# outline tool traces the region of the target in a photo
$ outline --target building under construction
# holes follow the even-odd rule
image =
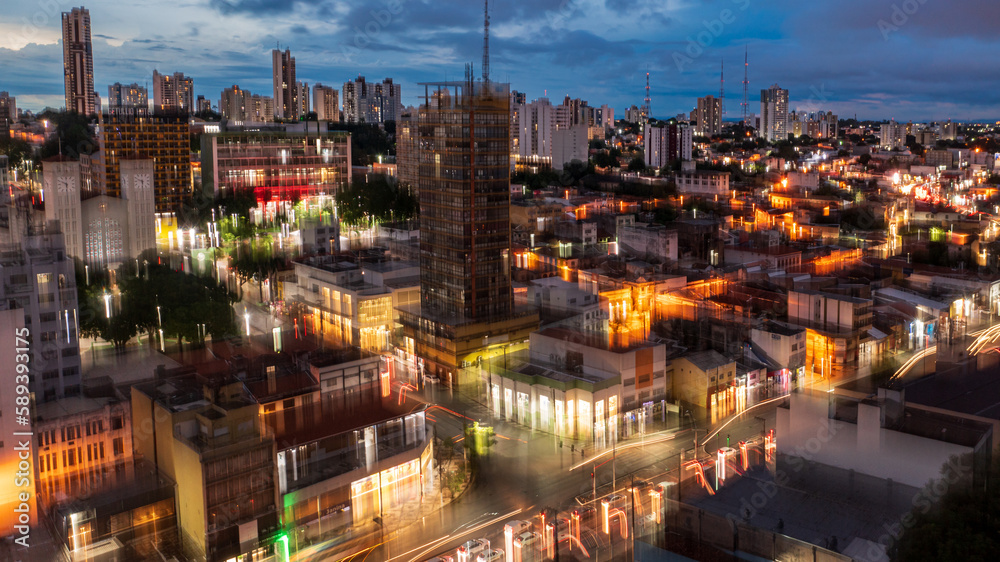
[[[458,369],[526,342],[529,333],[538,327],[538,312],[514,310],[510,272],[511,264],[509,136],[509,85],[469,79],[457,82],[426,83],[416,127],[416,173],[408,172],[415,180],[420,202],[420,304],[399,310],[404,330],[404,345],[419,373],[456,385]]]

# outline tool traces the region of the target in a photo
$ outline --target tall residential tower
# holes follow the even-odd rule
[[[65,97],[67,110],[89,115],[95,113],[95,99],[90,14],[86,8],[80,7],[62,13],[62,31]]]

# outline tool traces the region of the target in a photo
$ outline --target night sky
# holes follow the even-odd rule
[[[741,115],[744,47],[750,49],[750,111],[760,113],[759,91],[775,83],[790,90],[790,110],[832,110],[843,118],[914,120],[995,120],[1000,118],[1000,76],[994,56],[1000,51],[1000,1],[983,0],[497,0],[491,2],[491,76],[534,98],[546,95],[558,104],[567,93],[596,105],[611,104],[619,118],[626,107],[643,103],[646,70],[651,73],[652,113],[661,119],[691,110],[698,96],[719,94],[719,66],[725,61],[727,119]],[[298,80],[336,86],[360,74],[374,82],[390,76],[402,84],[405,105],[417,104],[417,82],[462,78],[465,62],[473,62],[478,76],[482,59],[483,3],[475,0],[178,0],[95,0],[85,4],[91,13],[96,90],[104,99],[110,83],[150,83],[154,68],[163,73],[180,71],[194,78],[195,91],[217,103],[222,89],[235,84],[259,94],[272,95],[270,50],[279,42],[296,56]],[[18,106],[30,110],[64,106],[59,12],[76,7],[72,0],[6,2],[0,20],[0,88],[18,97]]]

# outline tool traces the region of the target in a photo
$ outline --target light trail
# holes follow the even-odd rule
[[[440,538],[435,540],[414,548],[408,551],[389,558],[389,560],[396,560],[407,556],[416,551],[420,550],[418,555],[409,559],[409,562],[416,562],[423,559],[427,554],[449,540],[456,539],[466,535],[474,533],[488,526],[507,519],[524,511],[523,509],[516,509],[487,521],[476,526],[459,533],[450,533]]]
[[[896,379],[904,376],[918,363],[924,359],[936,353],[937,351],[937,346],[935,345],[927,348],[918,352],[900,367],[894,375],[890,378],[890,382]]]

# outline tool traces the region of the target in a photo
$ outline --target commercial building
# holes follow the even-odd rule
[[[258,403],[263,424],[275,435],[277,486],[282,523],[287,532],[302,532],[302,538],[314,540],[340,535],[353,527],[367,527],[376,517],[386,523],[398,518],[398,513],[408,504],[419,503],[437,478],[432,463],[433,444],[423,408],[415,409],[390,395],[391,363],[385,357],[350,348],[337,348],[314,354],[282,373],[280,368],[247,374],[247,387]]]
[[[333,197],[340,186],[348,184],[351,180],[351,153],[350,138],[347,133],[301,133],[277,131],[231,132],[202,135],[202,176],[207,190],[209,186],[215,194],[246,190],[252,191],[264,213],[271,216],[284,204],[322,195]]]
[[[294,263],[296,282],[294,295],[285,294],[287,299],[303,306],[303,326],[307,326],[309,331],[342,344],[376,352],[388,351],[398,319],[397,307],[419,303],[419,263],[396,261],[355,264],[348,262],[339,262],[333,257],[315,256]]]
[[[147,116],[108,114],[103,116],[103,122],[98,128],[100,171],[99,186],[108,196],[121,197],[122,176],[120,160],[145,159],[154,161],[153,185],[155,212],[178,212],[182,204],[192,195],[191,155],[189,126],[186,117],[179,115]]]
[[[858,364],[859,359],[872,356],[863,346],[872,344],[872,338],[868,333],[872,326],[873,317],[872,310],[873,300],[829,292],[802,289],[788,292],[788,323],[807,328],[807,351],[806,364],[807,370],[821,377],[831,376],[833,368],[848,364]]]
[[[248,396],[244,382],[234,379],[204,379],[194,375],[163,377],[159,372],[156,380],[133,386],[131,398],[132,427],[148,429],[133,432],[134,454],[149,461],[176,483],[177,518],[182,549],[187,558],[222,561],[244,556],[248,559],[262,559],[275,554],[275,541],[281,530],[276,478],[274,438],[262,423],[259,404]]]
[[[788,90],[781,88],[776,84],[767,89],[761,90],[761,105],[760,126],[757,134],[769,142],[775,142],[787,140],[788,128],[788,105],[789,101]]]
[[[616,437],[643,431],[669,393],[665,346],[636,338],[620,337],[614,334],[576,330],[554,325],[532,333],[528,350],[506,352],[482,363],[477,371],[488,389],[487,404],[495,416],[563,437],[588,441],[599,447],[609,446]]]
[[[759,327],[752,327],[750,337],[750,351],[755,357],[768,366],[768,382],[769,386],[777,385],[781,386],[791,381],[793,377],[797,379],[805,375],[806,351],[806,329],[772,321],[768,321]]]
[[[180,72],[176,72],[172,75],[159,74],[154,68],[153,75],[153,84],[154,100],[153,111],[154,115],[180,115],[185,116],[195,111],[194,98],[193,79]]]
[[[343,118],[345,122],[356,123],[382,124],[387,121],[397,121],[402,115],[401,89],[399,84],[395,84],[391,78],[387,78],[380,83],[368,83],[364,76],[359,76],[356,80],[345,82],[341,91],[343,99]]]
[[[708,137],[720,134],[722,129],[722,100],[710,95],[697,99],[695,134]]]
[[[643,130],[643,137],[645,145],[644,156],[647,167],[661,168],[673,161],[686,160],[691,160],[693,145],[693,133],[690,127],[672,122],[662,126],[653,126],[645,123]]]
[[[740,381],[736,375],[736,361],[726,357],[714,350],[707,350],[686,355],[673,360],[673,395],[682,402],[684,406],[696,408],[692,413],[695,417],[704,416],[713,422],[733,412],[742,410],[746,403],[747,390],[745,381]]]
[[[88,9],[81,7],[62,14],[63,69],[64,73],[65,99],[67,111],[73,111],[85,115],[93,115],[97,110],[94,103],[95,97],[93,66],[93,56],[91,36],[91,23]]]
[[[317,115],[317,119],[321,121],[340,122],[340,116],[339,101],[338,91],[334,88],[317,83],[313,87],[313,110]]]
[[[467,82],[425,83],[424,101],[419,110],[417,183],[421,209],[420,232],[420,304],[400,308],[400,319],[404,328],[404,350],[423,359],[431,374],[452,385],[461,366],[475,361],[492,346],[522,341],[538,326],[538,312],[515,310],[511,281],[510,173],[509,158],[510,97],[507,84]]]
[[[0,302],[6,303],[8,307],[18,309],[23,318],[23,326],[29,329],[33,343],[29,352],[32,375],[29,387],[37,403],[79,395],[81,387],[81,364],[79,352],[77,295],[75,272],[72,259],[68,256],[64,238],[57,222],[50,222],[42,228],[37,228],[24,237],[20,245],[4,248],[0,256]],[[13,368],[4,370],[13,374]]]
[[[115,113],[123,110],[127,112],[133,113],[137,112],[143,114],[148,113],[148,96],[147,89],[136,83],[125,85],[117,82],[108,87],[109,94],[108,99],[108,109],[109,113]]]

